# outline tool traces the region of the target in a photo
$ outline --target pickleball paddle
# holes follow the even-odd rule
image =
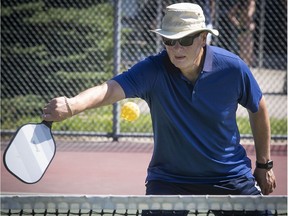
[[[4,164],[8,171],[24,183],[31,184],[38,182],[42,178],[54,157],[56,150],[56,146],[51,130],[52,122],[43,121],[40,123],[30,123],[23,125],[18,129],[13,137],[9,143],[5,151],[3,156]]]

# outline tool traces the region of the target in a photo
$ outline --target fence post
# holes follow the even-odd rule
[[[160,26],[162,18],[162,9],[163,11],[162,4],[162,0],[157,0],[157,19],[156,17],[157,24],[156,28],[160,28],[162,26]],[[157,34],[156,37],[157,37],[156,42],[156,49],[157,53],[161,51],[162,47],[162,41],[161,36]]]
[[[219,9],[220,11],[219,7],[219,3],[218,0],[215,0],[214,4],[214,8],[210,8],[211,11],[214,11],[214,17],[211,18],[212,22],[213,28],[219,29]],[[219,38],[217,37],[213,37],[213,41],[212,41],[215,46],[218,46]]]
[[[113,40],[114,44],[113,57],[113,69],[114,67],[113,74],[114,76],[120,73],[121,52],[121,10],[122,0],[115,0],[114,3],[114,29]],[[113,104],[113,129],[112,136],[114,141],[118,141],[118,136],[120,132],[120,128],[119,113],[120,109],[118,101],[117,103]]]
[[[265,20],[265,4],[266,4],[265,0],[262,0],[260,6],[260,23],[259,40],[259,49],[258,62],[258,68],[260,71],[263,66],[263,62],[264,42],[264,36],[265,26],[264,28]]]

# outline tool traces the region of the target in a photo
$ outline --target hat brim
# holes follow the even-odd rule
[[[158,34],[166,38],[171,39],[179,39],[191,34],[195,34],[199,32],[206,31],[216,36],[220,35],[219,34],[218,30],[214,29],[205,28],[201,28],[201,29],[183,31],[181,32],[173,32],[165,31],[161,29],[150,30],[150,31]]]

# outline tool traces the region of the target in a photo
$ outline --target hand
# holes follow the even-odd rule
[[[71,109],[69,105],[69,99],[65,97],[59,97],[53,99],[43,108],[43,112],[42,116],[43,120],[57,122],[62,121],[72,116],[73,114]]]
[[[275,177],[272,169],[269,170],[257,168],[254,171],[254,176],[259,186],[260,187],[263,194],[263,195],[267,195],[273,192],[276,187],[276,179]]]

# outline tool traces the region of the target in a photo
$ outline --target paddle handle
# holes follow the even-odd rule
[[[53,122],[54,121],[48,121],[42,120],[44,121],[40,122],[44,124],[51,129]]]

